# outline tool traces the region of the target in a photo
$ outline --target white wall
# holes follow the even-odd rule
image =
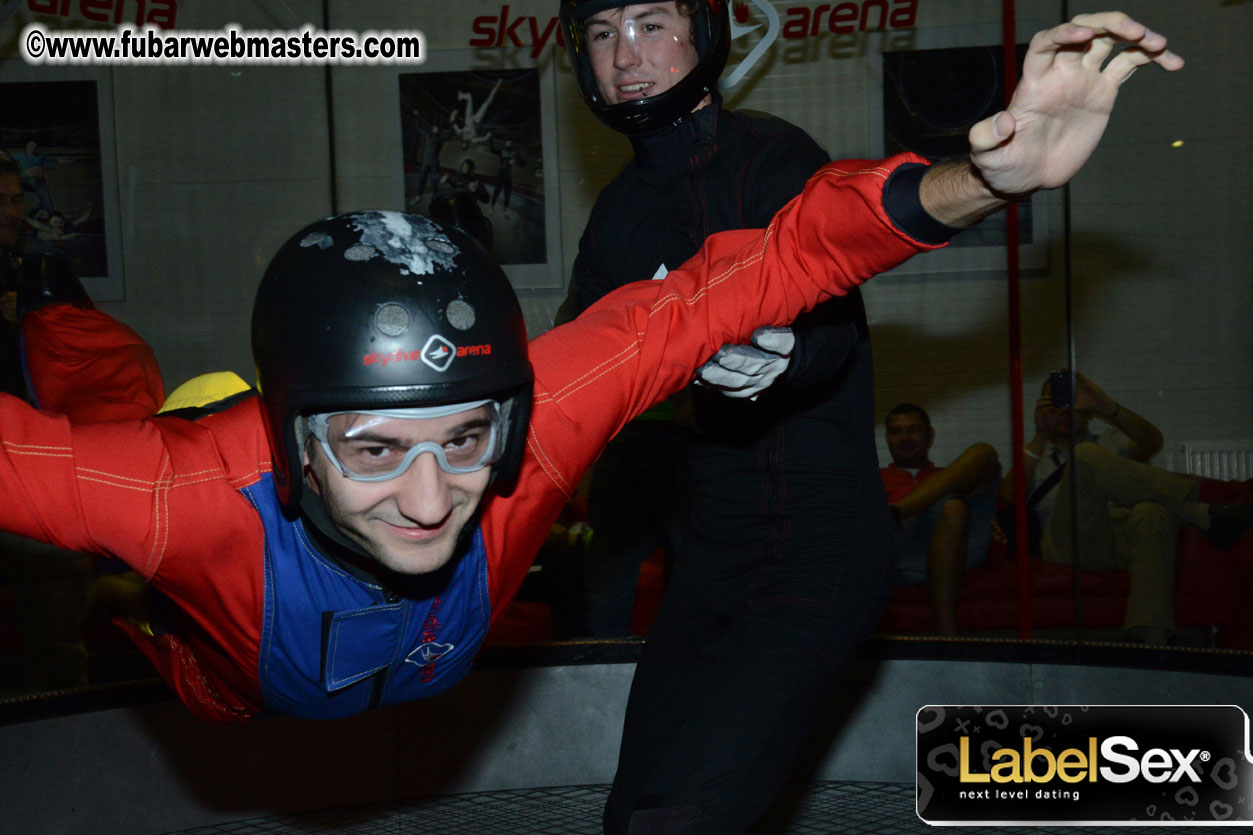
[[[1253,126],[1253,85],[1243,44],[1253,32],[1253,3],[1126,0],[1121,8],[1166,33],[1190,64],[1175,76],[1146,68],[1125,88],[1103,147],[1070,190],[1074,326],[1079,366],[1117,398],[1159,423],[1170,445],[1186,439],[1253,439],[1253,284],[1250,280],[1250,168],[1242,157]],[[325,72],[322,67],[177,67],[111,70],[126,300],[101,305],[137,328],[154,344],[171,385],[201,371],[229,367],[251,376],[247,323],[252,294],[270,254],[296,227],[331,210]],[[936,460],[947,460],[974,440],[988,440],[1009,458],[1009,408],[1005,281],[998,269],[975,271],[894,275],[872,282],[866,293],[877,350],[878,412],[906,398],[930,408],[937,428]],[[834,155],[877,155],[877,131],[868,116],[879,90],[876,53],[998,29],[998,0],[918,0],[916,30],[776,41],[764,63],[726,97],[732,106],[773,112],[804,127]],[[394,68],[334,68],[332,78],[339,208],[394,207],[400,142]],[[563,274],[567,273],[590,202],[626,159],[628,143],[593,120],[576,96],[564,53],[550,44],[538,56],[541,67],[555,61]],[[1023,358],[1028,416],[1042,375],[1066,359],[1061,195],[1049,203],[1049,264],[1023,278]],[[421,28],[432,51],[466,50],[480,16],[498,16],[505,4],[492,0],[451,3],[331,2],[332,29]],[[287,28],[322,19],[318,0],[271,2],[179,3],[178,28]],[[522,293],[532,334],[545,328],[565,291],[555,288]],[[475,60],[498,67],[529,60],[531,33],[525,22],[515,30],[526,47],[479,50]],[[1020,1],[1020,33],[1057,18],[1059,2]],[[541,33],[557,9],[552,0],[511,0],[510,19],[535,15]],[[17,32],[34,16],[24,10],[3,25],[2,55],[15,55]],[[85,26],[74,15],[41,20],[52,26]],[[12,61],[0,65],[0,81],[16,78]],[[775,3],[784,20],[800,2]],[[1069,4],[1076,13],[1099,5],[1086,0]],[[732,64],[748,49],[737,42]]]

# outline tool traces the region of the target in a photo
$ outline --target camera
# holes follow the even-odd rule
[[[1059,370],[1051,373],[1049,377],[1049,387],[1052,406],[1060,408],[1068,407],[1072,401],[1071,379],[1069,371]]]

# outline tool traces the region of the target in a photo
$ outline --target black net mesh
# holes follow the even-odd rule
[[[344,808],[234,822],[180,831],[168,835],[326,835],[337,832],[352,835],[426,835],[599,835],[602,808],[608,794],[609,786],[574,786],[493,791],[436,797],[404,803]],[[833,833],[873,833],[883,835],[937,831],[920,821],[914,813],[914,785],[904,783],[825,782],[806,785],[772,811],[754,831],[758,835],[829,835]],[[962,826],[962,835],[1011,835],[1016,832],[1040,835],[1128,835],[1132,833],[1161,833],[1160,829],[1141,827],[989,827]],[[1182,827],[1171,831],[1202,831],[1203,827]]]

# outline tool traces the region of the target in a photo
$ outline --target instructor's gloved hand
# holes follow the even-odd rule
[[[795,336],[789,327],[762,327],[753,332],[750,345],[727,344],[723,346],[713,357],[696,371],[695,380],[697,384],[716,389],[728,397],[756,399],[757,395],[771,385],[787,369],[795,343]]]

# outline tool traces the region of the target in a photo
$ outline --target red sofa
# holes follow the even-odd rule
[[[1247,532],[1233,548],[1222,552],[1214,548],[1199,529],[1188,527],[1180,531],[1175,595],[1176,621],[1180,627],[1214,627],[1219,647],[1253,649],[1253,608],[1244,604],[1245,590],[1253,588],[1253,531]],[[987,562],[964,577],[958,613],[958,628],[967,632],[1018,630],[1017,569],[1003,542],[993,542]],[[1070,567],[1031,560],[1030,573],[1033,629],[1065,629],[1075,625],[1073,573]],[[1129,581],[1127,573],[1081,571],[1082,624],[1093,629],[1115,629],[1123,625]],[[550,641],[555,636],[548,603],[533,601],[515,601],[488,637],[488,644],[511,644]],[[888,633],[932,633],[935,629],[927,587],[897,587],[878,631]],[[630,627],[633,634],[646,636],[660,606],[664,572],[659,553],[642,568]],[[1253,500],[1253,481],[1237,482],[1202,480],[1200,498],[1211,503]]]
[[[1179,535],[1175,601],[1176,624],[1181,627],[1215,627],[1219,646],[1253,649],[1253,608],[1243,604],[1244,590],[1253,587],[1253,532],[1247,532],[1233,548],[1222,552],[1214,548],[1199,529],[1186,526]],[[1018,629],[1017,567],[1003,542],[993,542],[987,563],[965,574],[958,611],[958,626],[961,631]],[[1031,626],[1036,629],[1069,627],[1075,625],[1074,576],[1070,567],[1031,560]],[[1089,628],[1116,628],[1122,625],[1130,579],[1124,571],[1080,571],[1082,623]],[[926,585],[896,588],[879,631],[897,633],[932,633],[935,627]],[[1253,499],[1253,480],[1238,483],[1202,479],[1200,497],[1207,502],[1235,502]]]

